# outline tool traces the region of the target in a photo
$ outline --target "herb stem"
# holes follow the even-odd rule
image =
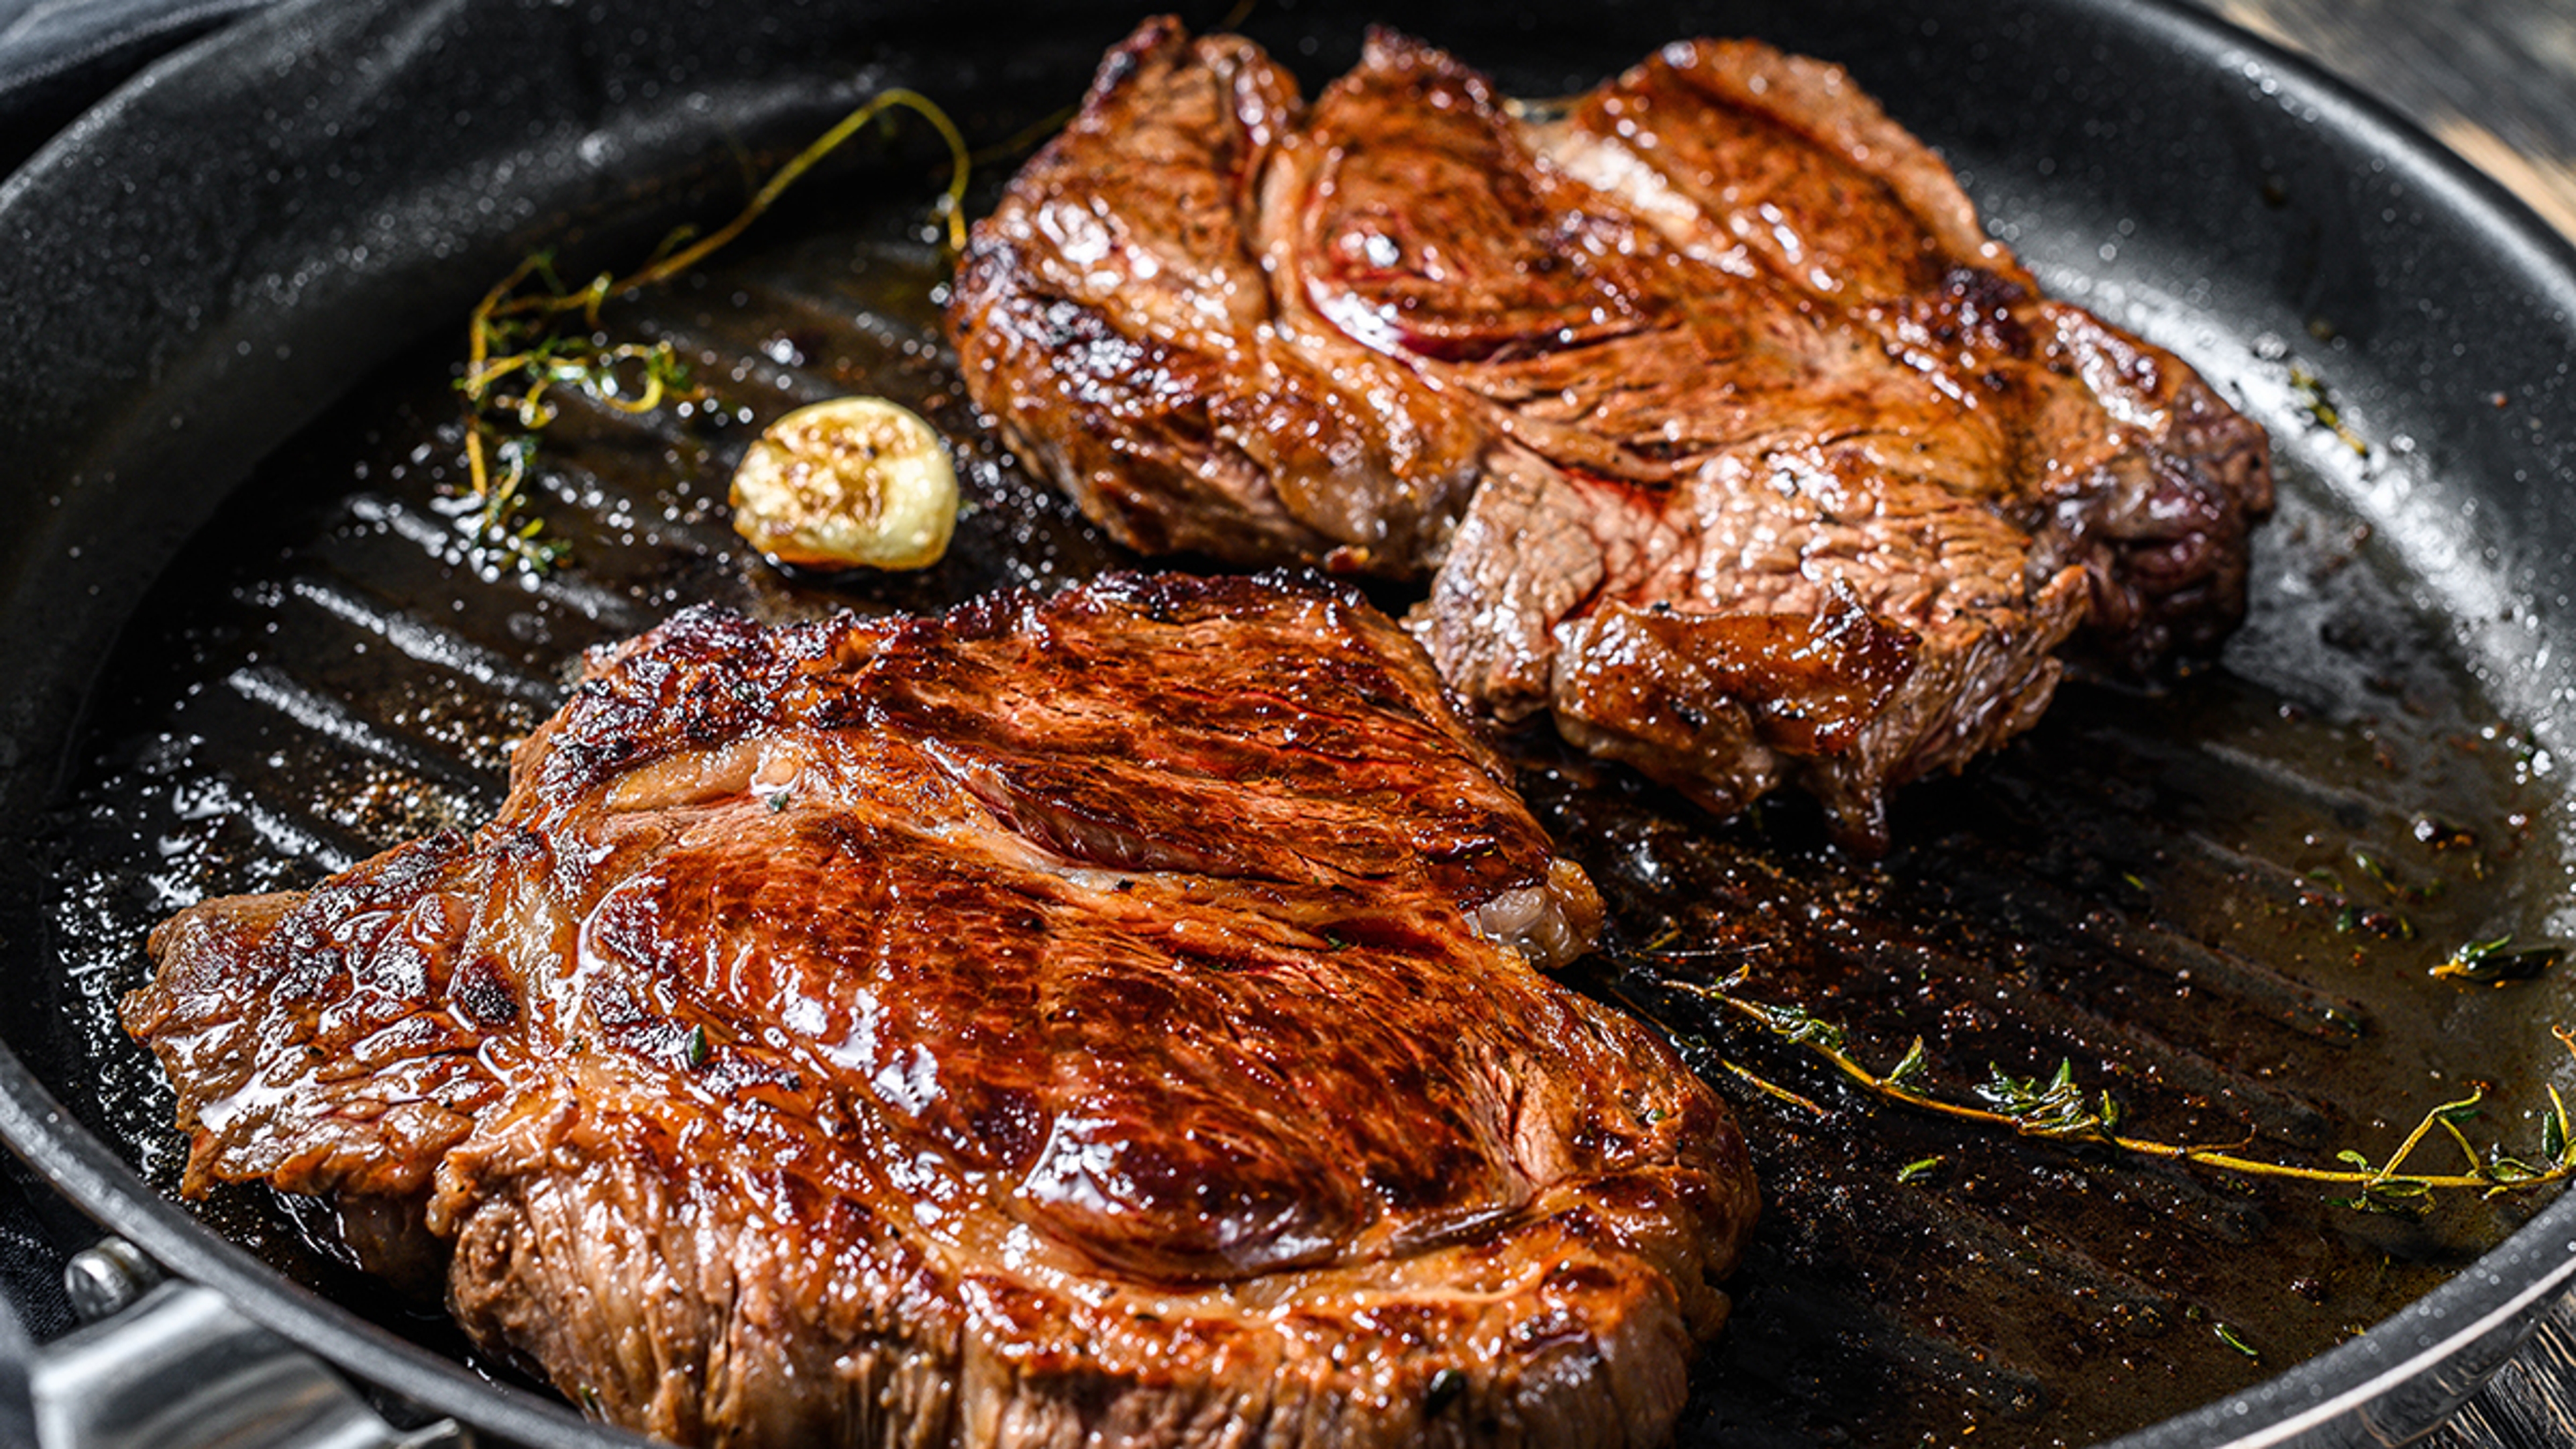
[[[1933,1095],[1908,1083],[1923,1072],[1925,1059],[1919,1039],[1897,1068],[1882,1076],[1853,1055],[1842,1030],[1799,1009],[1762,1002],[1737,994],[1740,975],[1717,984],[1667,980],[1664,984],[1735,1013],[1816,1056],[1869,1094],[1916,1110],[2035,1137],[2092,1143],[2142,1157],[2189,1162],[2236,1173],[2361,1189],[2350,1205],[2381,1212],[2414,1212],[2422,1196],[2433,1190],[2479,1190],[2490,1196],[2564,1181],[2576,1174],[2576,1145],[2566,1125],[2566,1108],[2552,1088],[2552,1116],[2545,1122],[2543,1166],[2533,1167],[2500,1155],[2494,1166],[2487,1164],[2457,1124],[2485,1101],[2483,1088],[2430,1110],[2382,1164],[2346,1150],[2343,1169],[2303,1166],[2242,1155],[2240,1144],[2194,1146],[2119,1134],[2117,1105],[2105,1094],[2098,1108],[2074,1085],[2071,1066],[2063,1065],[2047,1083],[2015,1081],[1999,1072],[1980,1093],[1996,1106],[1977,1106]],[[2403,1169],[2437,1128],[2450,1137],[2469,1162],[2467,1172],[2423,1175]],[[1773,1097],[1824,1115],[1814,1102],[1725,1061],[1726,1070]],[[2576,1032],[2553,1027],[2559,1040],[2576,1055]]]
[[[967,240],[964,200],[973,159],[958,128],[937,105],[916,91],[894,87],[873,96],[779,167],[730,221],[712,233],[680,246],[686,231],[676,232],[641,266],[621,278],[605,271],[575,291],[562,285],[549,252],[531,253],[483,295],[469,316],[468,356],[457,386],[466,400],[465,459],[482,538],[506,546],[535,568],[551,564],[560,547],[533,542],[540,523],[514,531],[508,526],[525,476],[532,435],[554,417],[545,391],[557,382],[574,383],[611,408],[634,416],[654,412],[677,388],[696,396],[669,342],[603,346],[587,340],[567,341],[554,334],[557,319],[577,313],[596,334],[604,301],[678,277],[744,233],[798,180],[861,129],[896,108],[914,111],[936,130],[950,155],[950,176],[938,202],[950,250],[962,252]],[[496,469],[486,435],[496,431],[486,415],[502,409],[514,412],[521,432],[498,442],[505,466]],[[514,399],[498,391],[513,378],[525,378],[526,389]],[[641,380],[630,395],[625,384],[639,371]]]
[[[687,247],[663,257],[625,279],[607,286],[610,294],[622,294],[681,274],[731,241],[762,215],[790,186],[856,132],[890,110],[901,106],[923,117],[938,132],[951,154],[951,177],[940,202],[951,249],[962,251],[967,241],[963,208],[971,157],[962,136],[948,116],[930,99],[908,88],[893,88],[878,94],[844,118],[775,172],[737,216],[722,228]]]

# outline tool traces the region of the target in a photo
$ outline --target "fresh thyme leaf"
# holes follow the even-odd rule
[[[2354,864],[2390,899],[2400,904],[2419,904],[2429,899],[2435,892],[2429,889],[2417,889],[2399,878],[2393,869],[2378,857],[2356,848],[2352,853]]]
[[[1460,1398],[1466,1390],[1468,1381],[1465,1373],[1454,1367],[1444,1367],[1433,1374],[1425,1390],[1423,1408],[1426,1418],[1437,1416]]]
[[[2445,974],[2446,970],[2454,972],[2463,971],[2505,947],[2512,941],[2512,935],[2508,933],[2488,940],[2472,940],[2457,947],[2440,967],[2435,968],[2435,974]]]
[[[2109,1137],[2118,1108],[2105,1093],[2098,1109],[2075,1083],[2071,1060],[2063,1060],[2046,1083],[2011,1077],[1990,1064],[1990,1079],[1976,1091],[2000,1114],[2025,1134],[2052,1137]]]
[[[1945,1161],[1944,1156],[1934,1155],[1904,1165],[1897,1174],[1896,1180],[1901,1184],[1910,1184],[1928,1175]]]
[[[2431,968],[2429,973],[2437,978],[2484,984],[2494,984],[2533,979],[2559,964],[2565,954],[2563,946],[2543,944],[2508,950],[2514,937],[2509,933],[2487,940],[2472,940],[2456,948],[2447,959]]]
[[[705,1025],[701,1023],[693,1026],[687,1036],[685,1044],[685,1060],[688,1067],[695,1069],[704,1066],[711,1054],[710,1039]]]
[[[2416,1179],[2390,1179],[2366,1185],[2363,1196],[2370,1202],[2371,1210],[2390,1215],[2419,1217],[2428,1209],[2431,1184]]]
[[[2331,432],[2357,455],[2367,457],[2370,451],[2369,444],[2346,424],[2322,379],[2303,364],[2293,363],[2289,380],[2305,411],[2318,426]]]
[[[2419,1220],[2428,1210],[2429,1184],[2404,1179],[2366,1182],[2355,1197],[2328,1199],[2331,1204],[2373,1215]]]
[[[2489,1175],[2501,1186],[2520,1185],[2542,1175],[2545,1170],[2499,1151],[2487,1163]]]
[[[1846,1044],[1845,1035],[1840,1028],[1815,1017],[1802,1008],[1793,1006],[1767,1006],[1759,1009],[1773,1032],[1794,1043],[1834,1052],[1841,1052]]]
[[[2233,1327],[2223,1322],[2213,1324],[2213,1331],[2218,1338],[2229,1347],[2249,1358],[2260,1358],[2259,1352],[2247,1343]]]
[[[1903,1086],[1923,1076],[1928,1066],[1928,1058],[1923,1038],[1915,1037],[1908,1050],[1898,1063],[1885,1074],[1885,1081],[1890,1085]]]

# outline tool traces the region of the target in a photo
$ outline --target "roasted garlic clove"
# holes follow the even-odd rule
[[[825,568],[917,569],[933,564],[943,555],[953,532],[959,497],[955,472],[939,435],[923,419],[898,404],[876,397],[844,397],[800,408],[777,420],[751,445],[731,482],[735,530],[770,558],[783,563]]]

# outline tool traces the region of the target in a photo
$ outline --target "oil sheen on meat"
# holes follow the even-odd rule
[[[207,901],[154,932],[155,978],[124,1009],[177,1085],[192,1189],[248,1179],[334,1200],[363,1262],[444,1296],[462,1328],[608,1420],[686,1443],[723,1446],[1649,1444],[1667,1436],[1756,1203],[1734,1119],[1653,1032],[1540,974],[1588,948],[1601,908],[1583,873],[1558,857],[1409,636],[1341,587],[1291,579],[1118,576],[1046,600],[1005,594],[939,617],[767,627],[700,609],[596,660],[568,706],[516,752],[509,798],[490,825],[403,844],[305,892]]]
[[[1939,162],[1834,67],[1746,42],[1682,42],[1563,107],[1516,107],[1456,58],[1398,34],[1374,34],[1358,67],[1306,103],[1288,74],[1240,37],[1192,38],[1162,19],[1111,52],[1077,118],[1015,180],[961,263],[948,317],[969,390],[1023,456],[1128,545],[1249,564],[1294,560],[1430,583],[1409,621],[1454,689],[1505,720],[1549,712],[1564,736],[1727,812],[1792,781],[1816,796],[1846,843],[1883,847],[1889,787],[1962,764],[2036,722],[2071,655],[2108,672],[2139,676],[2214,646],[2243,615],[2248,527],[2272,506],[2267,440],[2174,357],[2038,290]]]

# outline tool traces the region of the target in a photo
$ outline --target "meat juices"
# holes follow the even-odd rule
[[[1257,46],[1156,20],[1110,54],[1079,116],[1017,178],[962,260],[948,318],[970,391],[1024,457],[1131,547],[1431,579],[1409,621],[1454,689],[1504,720],[1550,711],[1562,734],[1727,812],[1788,781],[1817,795],[1846,843],[1883,848],[1888,788],[1963,763],[2035,723],[2062,674],[2061,646],[2108,672],[2141,675],[2215,646],[2243,615],[2248,528],[2271,507],[2267,440],[2175,358],[2075,308],[2047,300],[2006,248],[1985,238],[1952,175],[1836,68],[1747,42],[1682,42],[1556,112],[1525,113],[1444,52],[1387,32],[1310,105]]]
[[[247,1179],[333,1199],[369,1267],[443,1291],[464,1330],[613,1422],[688,1443],[729,1446],[1187,1444],[1654,1443],[1668,1434],[1757,1201],[1732,1115],[1653,1032],[1539,974],[1588,948],[1601,908],[1582,872],[1556,854],[1409,637],[1346,590],[1305,580],[1122,576],[1044,600],[1008,594],[936,617],[768,628],[702,609],[595,661],[570,703],[521,747],[496,821],[400,846],[304,892],[206,901],[153,933],[156,976],[124,1009],[177,1085],[192,1189]]]

